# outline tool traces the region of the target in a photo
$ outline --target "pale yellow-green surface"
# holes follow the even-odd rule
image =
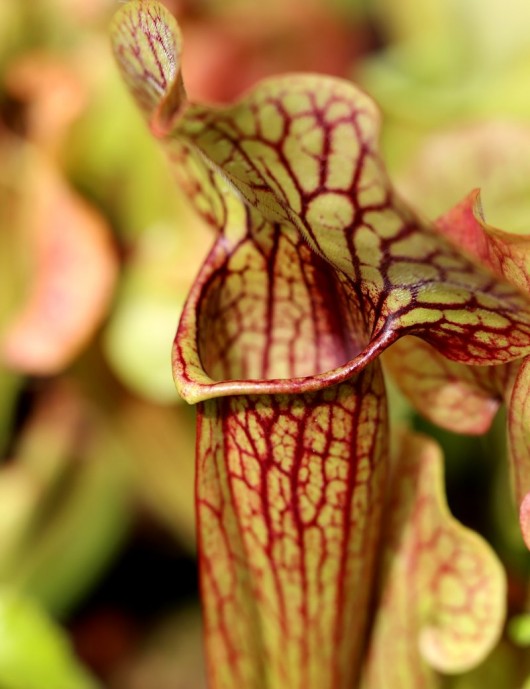
[[[358,397],[350,384],[319,393],[312,410],[295,398],[263,398],[263,411],[259,399],[208,402],[201,420],[199,454],[199,530],[201,538],[208,656],[212,686],[220,689],[239,683],[262,689],[278,686],[328,688],[349,687],[357,674],[357,660],[361,645],[371,578],[372,556],[378,525],[383,475],[379,457],[383,420],[377,381],[374,388]],[[356,438],[355,461],[350,454],[357,412],[364,432]],[[209,418],[224,404],[229,414],[224,423]],[[333,432],[332,452],[320,442],[322,436]],[[264,433],[264,423],[271,424],[269,433]]]
[[[384,554],[384,573],[363,685],[364,689],[389,689],[396,686],[438,687],[435,669],[444,673],[459,673],[473,667],[485,658],[498,641],[504,624],[506,584],[504,571],[492,550],[477,534],[465,528],[450,515],[443,492],[442,458],[439,449],[433,441],[421,436],[407,436],[402,445],[400,458],[396,460],[394,467],[395,490],[388,505]]]
[[[4,689],[42,689],[43,685],[59,689],[98,689],[101,685],[83,669],[77,661],[64,631],[57,627],[41,608],[33,601],[22,596],[7,588],[0,588],[0,682]]]

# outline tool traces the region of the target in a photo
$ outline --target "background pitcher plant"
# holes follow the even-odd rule
[[[509,363],[530,354],[530,297],[488,265],[482,265],[449,234],[419,218],[396,194],[377,151],[379,113],[371,99],[350,82],[313,74],[289,74],[260,82],[231,107],[210,107],[188,101],[181,73],[181,37],[171,13],[157,2],[135,1],[123,5],[112,23],[113,50],[123,76],[153,132],[166,149],[178,179],[199,215],[212,227],[214,243],[185,303],[173,350],[174,376],[182,398],[198,405],[196,502],[209,686],[213,689],[335,689],[437,686],[436,671],[459,672],[481,661],[498,639],[504,621],[505,576],[487,544],[452,519],[444,502],[439,449],[421,437],[403,436],[401,452],[391,459],[386,391],[379,356],[404,335],[414,335],[440,358],[464,369]]]

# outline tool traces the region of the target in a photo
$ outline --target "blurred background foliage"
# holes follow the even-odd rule
[[[177,397],[171,377],[170,349],[181,306],[212,239],[174,185],[167,164],[122,86],[110,55],[107,27],[118,0],[1,0],[0,5],[0,682],[1,689],[85,689],[106,686],[116,689],[199,689],[204,686],[194,548],[194,414]],[[382,152],[403,195],[423,214],[433,219],[475,187],[482,187],[487,220],[507,229],[526,231],[530,208],[530,4],[523,0],[379,0],[165,0],[182,25],[185,40],[184,71],[190,97],[211,102],[228,102],[264,75],[297,70],[319,71],[355,80],[379,101],[384,117]],[[457,678],[441,678],[442,685],[456,689],[530,686],[530,645],[529,556],[522,546],[503,462],[503,424],[500,418],[486,438],[462,438],[433,428],[413,414],[396,391],[391,398],[393,417],[435,435],[446,450],[448,501],[457,517],[489,538],[506,566],[509,579],[509,624],[500,646],[482,667]]]

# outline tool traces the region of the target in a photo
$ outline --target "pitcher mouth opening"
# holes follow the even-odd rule
[[[287,235],[272,227],[259,245],[254,237],[245,239],[234,247],[219,239],[208,257],[194,285],[184,308],[173,349],[173,368],[177,388],[184,400],[195,402],[214,397],[238,394],[290,394],[314,391],[343,381],[359,372],[395,339],[397,335],[388,328],[372,339],[361,298],[353,283],[317,255],[297,237]]]
[[[331,370],[304,377],[260,379],[235,379],[215,380],[209,377],[198,356],[183,357],[182,346],[178,333],[175,339],[173,351],[173,363],[174,377],[178,392],[184,400],[191,404],[214,398],[237,395],[286,395],[310,393],[342,383],[360,373],[397,339],[397,332],[382,332],[368,347],[342,366]]]

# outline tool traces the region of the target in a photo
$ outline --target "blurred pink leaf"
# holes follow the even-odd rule
[[[25,206],[28,223],[28,250],[32,256],[34,267],[29,280],[29,289],[24,303],[7,328],[1,343],[2,358],[8,366],[25,373],[44,375],[56,373],[70,363],[93,335],[106,313],[113,290],[117,271],[117,259],[112,245],[109,228],[104,218],[71,189],[52,167],[36,157],[31,171],[33,178],[24,190],[21,201]]]

